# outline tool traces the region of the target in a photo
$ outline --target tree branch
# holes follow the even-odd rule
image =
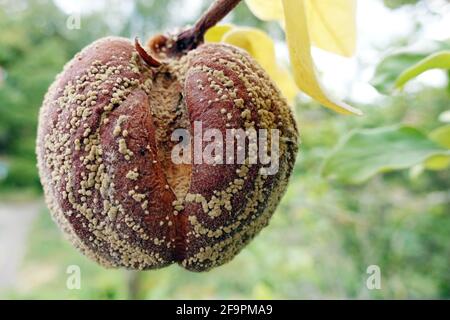
[[[167,53],[170,55],[174,55],[181,54],[194,49],[204,42],[204,36],[206,32],[220,21],[238,5],[242,0],[216,0],[197,22],[194,26],[180,33],[173,38],[169,46],[166,45]],[[159,38],[155,39],[156,46],[164,46],[169,39],[160,36]]]

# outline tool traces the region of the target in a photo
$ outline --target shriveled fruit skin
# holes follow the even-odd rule
[[[253,59],[239,49],[225,44],[205,44],[181,57],[165,60],[160,68],[150,68],[142,61],[129,40],[109,37],[101,39],[88,46],[68,63],[49,89],[40,112],[37,145],[38,167],[47,202],[53,218],[77,248],[89,257],[106,267],[122,267],[130,269],[154,269],[177,263],[191,271],[204,271],[223,264],[230,260],[267,224],[285,190],[294,164],[297,151],[297,128],[290,109],[273,83]],[[192,132],[196,121],[201,121],[203,133],[210,128],[219,129],[225,138],[227,129],[278,129],[280,133],[279,171],[274,175],[260,175],[261,164],[203,164],[176,165],[170,161],[170,152],[175,142],[170,140],[173,130],[182,127]]]

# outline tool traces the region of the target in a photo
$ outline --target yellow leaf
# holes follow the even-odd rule
[[[345,114],[362,114],[360,110],[354,108],[343,102],[337,101],[327,94],[318,79],[315,68],[310,49],[310,40],[306,16],[305,0],[283,0],[283,4],[286,24],[286,36],[290,54],[291,62],[293,70],[295,82],[300,89],[323,105],[337,112]]]
[[[292,103],[298,92],[297,87],[290,73],[287,69],[283,68],[277,64],[274,44],[271,38],[264,32],[256,28],[234,27],[234,28],[225,33],[220,41],[223,42],[228,43],[246,50],[261,66],[269,75],[271,78],[277,85],[287,100]],[[214,34],[220,33],[222,29],[214,30],[215,28],[219,28],[222,26],[212,27],[211,29]],[[214,40],[218,37],[209,37]]]
[[[325,50],[348,57],[353,55],[355,51],[356,37],[356,0],[306,0],[304,1],[309,32],[313,45]]]
[[[356,0],[300,0],[298,6],[301,7],[300,1],[304,3],[305,12],[307,20],[308,31],[312,44],[324,50],[328,51],[348,57],[354,54],[356,43],[356,23],[355,19],[356,13]],[[246,0],[247,5],[254,15],[260,19],[268,21],[275,20],[280,21],[283,26],[285,25],[285,20],[282,8],[282,0]],[[298,8],[293,8],[295,13]]]
[[[208,42],[219,42],[223,39],[224,34],[231,30],[234,26],[230,24],[223,24],[221,25],[217,25],[209,29],[208,30],[205,35],[205,41]]]
[[[252,13],[259,19],[269,21],[274,20],[283,21],[284,19],[283,7],[281,1],[282,0],[246,0],[246,3]]]

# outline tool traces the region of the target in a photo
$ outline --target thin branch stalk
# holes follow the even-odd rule
[[[216,0],[206,12],[202,16],[196,23],[193,27],[182,32],[176,37],[175,44],[175,50],[179,52],[185,52],[196,48],[196,47],[204,42],[204,35],[210,28],[214,26],[219,22],[239,4],[242,0]]]

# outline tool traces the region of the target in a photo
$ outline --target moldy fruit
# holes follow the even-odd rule
[[[204,271],[223,264],[232,259],[268,222],[286,188],[297,152],[297,130],[291,111],[279,91],[265,72],[248,54],[233,46],[222,44],[203,44],[181,54],[171,54],[168,38],[156,38],[151,42],[153,59],[139,46],[126,39],[109,37],[98,40],[84,49],[70,61],[49,89],[40,112],[37,146],[38,166],[48,205],[54,219],[76,247],[89,257],[106,267],[122,267],[130,269],[154,269],[177,263],[191,271]],[[201,121],[204,129],[217,128],[225,135],[226,128],[280,129],[279,170],[275,175],[260,175],[261,164],[174,164],[171,160],[171,151],[175,143],[170,138],[176,128],[192,129],[194,121]]]

